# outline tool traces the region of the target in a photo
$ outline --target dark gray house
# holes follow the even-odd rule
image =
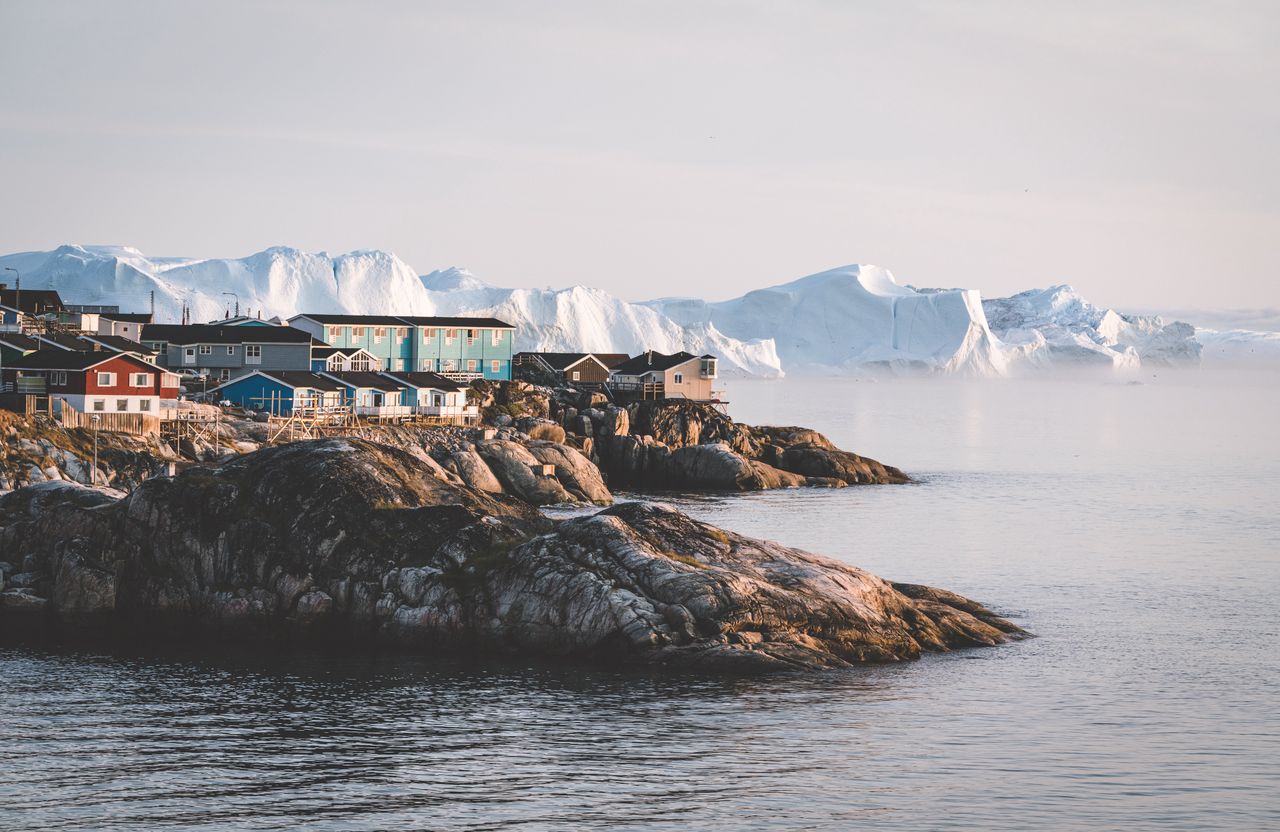
[[[151,324],[143,327],[141,342],[158,353],[157,364],[174,372],[189,371],[224,381],[259,370],[285,370],[310,371],[313,338],[309,333],[285,326],[165,325]]]

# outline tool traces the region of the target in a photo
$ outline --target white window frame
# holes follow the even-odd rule
[[[67,384],[67,371],[53,371],[50,376],[50,386],[55,387],[65,387]]]
[[[183,348],[183,361],[187,364],[192,364],[196,363],[196,348],[188,346]]]
[[[678,372],[673,374],[673,384],[683,384],[683,373]]]
[[[129,408],[129,399],[127,398],[116,400],[116,412],[128,412]]]
[[[408,327],[395,327],[395,338],[397,342],[402,342],[408,337]]]
[[[581,371],[574,370],[571,374],[571,381],[581,381]]]
[[[94,412],[105,412],[105,406],[106,402],[105,399],[95,399],[92,403],[92,408]]]
[[[501,373],[501,368],[502,362],[498,359],[492,359],[491,362],[491,372],[495,374]]]
[[[466,342],[469,347],[474,344],[477,337],[477,330],[473,329],[466,329]]]
[[[147,373],[135,373],[130,374],[131,382],[131,386],[136,387],[149,387],[151,384],[151,376]]]
[[[165,373],[162,377],[161,386],[165,388],[179,388],[181,385],[181,379],[177,374],[169,373]]]
[[[262,346],[259,344],[247,344],[245,347],[245,364],[260,364],[262,360]]]
[[[429,343],[438,335],[438,330],[434,328],[423,328],[422,332],[423,334],[423,343]]]
[[[387,334],[387,327],[375,327],[373,330],[373,343],[380,344]]]
[[[226,345],[226,354],[231,356],[235,355],[235,345]]]
[[[458,329],[445,329],[445,345],[452,345],[457,336]]]
[[[113,387],[116,383],[116,374],[113,372],[97,372],[96,384],[100,387]]]
[[[352,326],[352,338],[364,338],[366,335],[366,327],[362,326]]]
[[[467,372],[472,373],[478,371],[478,361],[475,359],[467,359],[466,362]]]
[[[148,398],[143,398],[139,400],[139,405],[138,409],[142,412],[147,412],[151,411],[151,400]]]
[[[491,345],[496,346],[500,345],[503,339],[503,331],[499,329],[493,329],[491,335]]]
[[[328,326],[328,332],[330,341],[335,341],[340,339],[343,334],[344,327],[340,326]]]
[[[198,350],[200,355],[212,355],[212,345],[208,344],[202,344],[198,346]]]

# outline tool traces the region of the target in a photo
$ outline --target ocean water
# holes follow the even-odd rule
[[[0,829],[463,829],[467,830],[1026,829],[1280,829],[1280,379],[1276,376],[1146,373],[1139,385],[1089,378],[1001,383],[805,381],[729,383],[732,413],[743,421],[819,427],[841,445],[900,466],[917,478],[915,485],[665,499],[718,525],[842,558],[892,579],[934,584],[978,598],[1039,636],[1030,641],[842,672],[745,680],[390,656],[79,652],[10,644],[0,649]]]

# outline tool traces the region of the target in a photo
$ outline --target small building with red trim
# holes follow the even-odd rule
[[[160,416],[161,400],[174,400],[178,397],[180,378],[131,354],[100,351],[73,351],[61,349],[41,349],[6,363],[0,372],[5,392],[44,396],[62,400],[82,413],[143,413]]]

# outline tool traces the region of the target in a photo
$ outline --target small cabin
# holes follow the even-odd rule
[[[346,405],[345,388],[333,380],[320,375],[303,371],[271,371],[259,370],[222,384],[210,391],[219,401],[228,401],[247,410],[261,411],[286,417],[297,411],[313,411],[338,410]]]

